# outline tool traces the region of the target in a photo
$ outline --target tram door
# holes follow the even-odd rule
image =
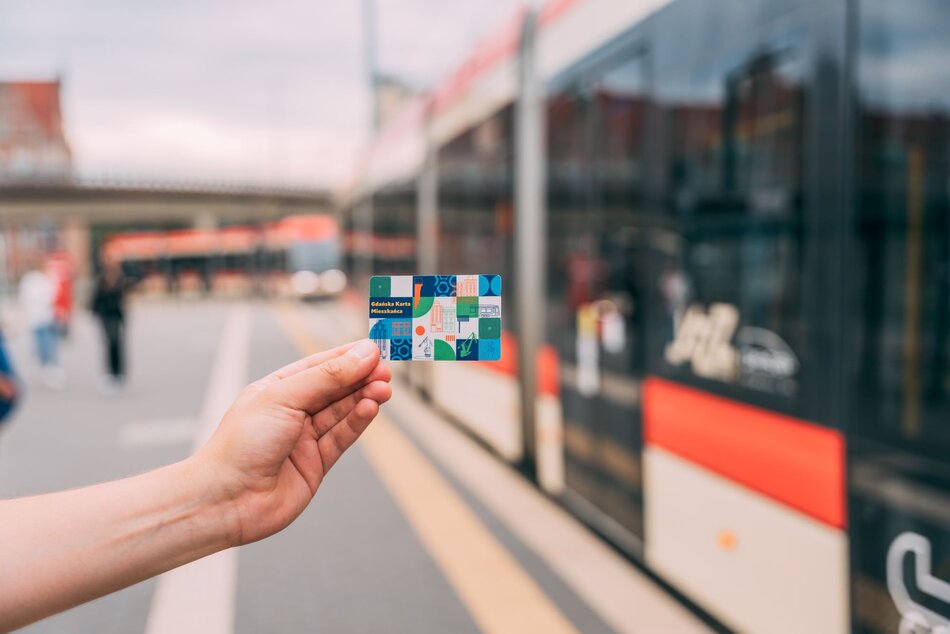
[[[549,235],[549,336],[561,355],[561,395],[564,420],[566,499],[575,509],[636,553],[642,536],[640,389],[644,369],[645,265],[641,211],[644,197],[645,119],[648,108],[646,54],[636,45],[587,70],[554,94],[548,103]]]
[[[854,631],[863,634],[950,632],[950,75],[947,70],[950,57],[950,12],[944,3],[916,0],[894,3],[883,0],[861,0],[858,4],[856,135],[854,255],[850,271],[855,291],[852,339],[852,399],[849,436]]]

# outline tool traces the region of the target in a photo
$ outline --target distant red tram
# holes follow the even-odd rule
[[[230,226],[221,228],[119,233],[111,235],[103,245],[103,257],[119,260],[128,275],[141,281],[141,288],[147,292],[211,293],[229,295],[259,292],[300,297],[334,296],[347,286],[341,260],[342,247],[337,223],[330,215],[292,216],[276,222],[259,226]]]

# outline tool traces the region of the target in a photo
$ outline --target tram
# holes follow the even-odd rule
[[[342,269],[342,247],[336,219],[327,215],[288,216],[277,222],[255,226],[229,226],[212,229],[183,229],[160,231],[113,233],[105,240],[102,247],[103,256],[119,263],[128,277],[137,281],[140,291],[154,294],[166,292],[188,294],[243,295],[257,293],[304,298],[335,296],[346,287],[346,277]]]
[[[413,102],[381,132],[339,202],[349,272],[359,288],[371,274],[496,272],[506,276],[503,355],[500,363],[408,364],[411,383],[504,459],[529,472],[552,496],[724,627],[739,632],[900,634],[950,632],[950,36],[950,5],[936,0],[554,0],[537,11],[523,10],[496,31],[434,92]]]

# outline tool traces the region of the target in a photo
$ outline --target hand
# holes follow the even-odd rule
[[[233,532],[231,542],[237,546],[264,538],[285,528],[306,508],[329,470],[347,448],[352,445],[378,413],[379,406],[391,397],[390,368],[379,363],[379,350],[370,340],[362,340],[299,360],[246,387],[226,414],[209,442],[193,457],[210,477],[212,493],[232,517]]]

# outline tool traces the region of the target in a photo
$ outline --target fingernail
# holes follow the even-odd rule
[[[362,340],[351,348],[350,352],[359,358],[367,358],[378,353],[378,348],[372,341],[367,339],[368,340]]]

